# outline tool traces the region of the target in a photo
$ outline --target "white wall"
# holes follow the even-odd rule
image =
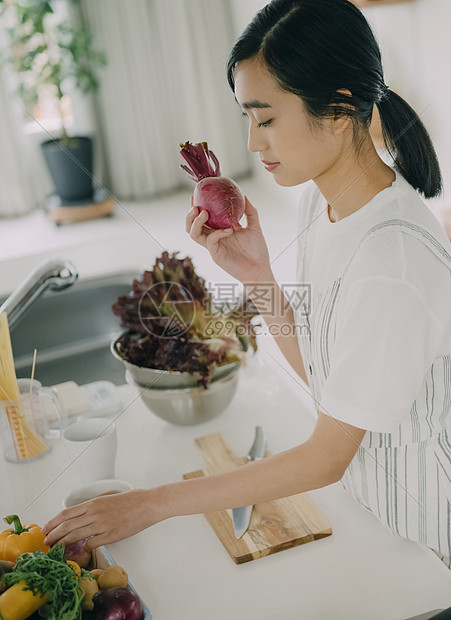
[[[299,197],[300,191],[298,186],[290,188],[286,188],[279,186],[275,183],[271,174],[266,171],[262,165],[258,154],[252,153],[253,168],[255,178],[261,187],[266,189],[271,192],[275,199],[279,197],[283,202],[296,209],[299,202]],[[242,32],[253,17],[261,8],[268,3],[264,0],[231,0],[236,33],[237,38]]]
[[[450,0],[416,0],[411,3],[368,8],[363,11],[376,32],[382,51],[386,83],[407,100],[417,112],[430,133],[437,152],[444,180],[444,196],[436,201],[431,201],[431,206],[443,206],[451,207],[451,118],[448,105],[451,99],[451,84],[449,67],[451,60],[451,4]]]

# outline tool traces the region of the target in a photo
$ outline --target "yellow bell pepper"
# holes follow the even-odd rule
[[[73,569],[76,574],[77,578],[79,579],[81,575],[81,569],[79,565],[74,561],[71,560],[67,560],[67,564]]]
[[[0,617],[4,620],[24,620],[30,616],[38,609],[46,603],[49,599],[48,595],[39,593],[34,594],[32,590],[26,590],[27,585],[25,581],[20,581],[7,589],[4,593],[0,595]]]
[[[13,524],[14,529],[7,529],[0,532],[0,560],[5,560],[15,562],[22,553],[37,551],[39,548],[47,554],[49,547],[44,544],[45,535],[39,526],[34,524],[22,526],[20,519],[17,515],[11,515],[4,518],[4,521],[9,524]]]
[[[24,620],[33,615],[33,613],[48,602],[53,614],[57,611],[61,602],[57,584],[62,582],[73,591],[63,596],[66,603],[69,599],[74,611],[81,592],[79,582],[81,575],[81,568],[76,562],[64,559],[64,547],[59,545],[50,549],[48,554],[41,551],[33,552],[19,556],[15,569],[9,574],[6,584],[13,583],[0,596],[0,620]],[[44,586],[42,579],[36,579],[36,577],[45,577],[48,571],[51,566],[51,575]],[[71,598],[77,593],[75,600]],[[39,583],[38,589],[34,584]]]

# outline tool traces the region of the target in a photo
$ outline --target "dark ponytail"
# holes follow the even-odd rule
[[[374,105],[378,106],[385,144],[396,166],[409,183],[427,198],[437,196],[442,190],[442,181],[437,156],[427,131],[416,113],[402,98],[385,86],[380,51],[370,26],[361,11],[350,0],[272,0],[252,20],[234,46],[228,59],[227,76],[230,87],[234,90],[234,74],[237,63],[254,57],[262,60],[281,88],[302,98],[312,126],[325,117],[349,116],[352,120],[354,141],[358,150],[363,131],[369,131]],[[350,90],[351,96],[339,91],[344,89]]]
[[[401,173],[412,186],[423,194],[427,198],[435,197],[442,192],[442,178],[436,153],[430,137],[425,127],[416,113],[407,102],[393,91],[388,90],[386,96],[377,103],[380,117],[385,146]]]

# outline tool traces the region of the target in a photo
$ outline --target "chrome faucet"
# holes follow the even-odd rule
[[[55,290],[62,290],[74,284],[78,276],[77,270],[71,262],[57,259],[52,259],[39,264],[19,285],[0,307],[0,312],[6,312],[10,329],[16,324],[25,312],[40,295],[48,288]]]

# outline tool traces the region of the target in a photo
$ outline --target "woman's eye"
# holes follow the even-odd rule
[[[257,123],[257,128],[266,127],[268,127],[272,121],[272,119],[269,119],[268,121]],[[249,118],[249,116],[246,112],[242,112],[242,116]]]

